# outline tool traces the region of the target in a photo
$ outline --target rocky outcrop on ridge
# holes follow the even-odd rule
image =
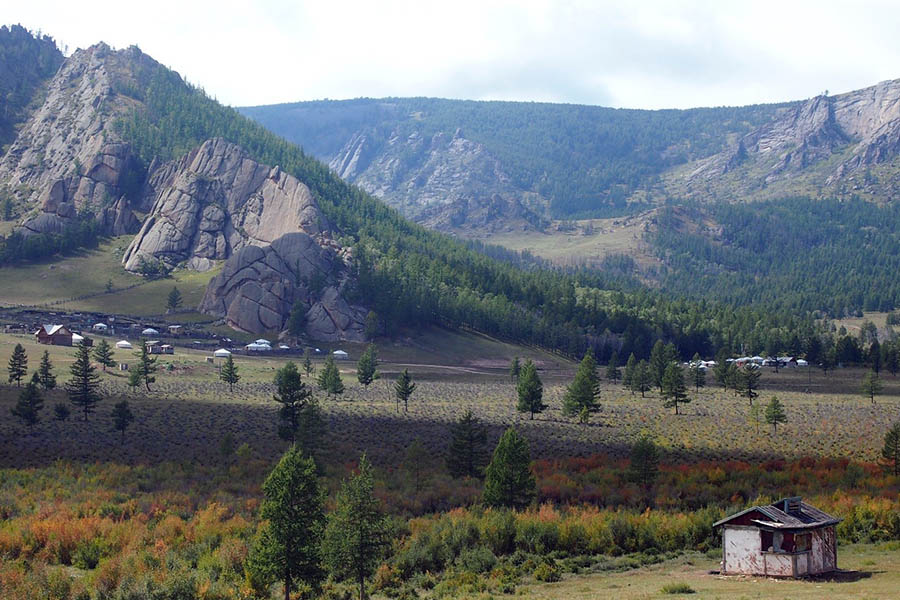
[[[172,266],[183,264],[190,268],[202,271],[208,270],[216,260],[225,260],[243,247],[268,245],[285,234],[299,231],[314,236],[321,233],[327,226],[307,187],[294,177],[275,167],[263,165],[251,159],[241,148],[217,137],[205,142],[179,160],[159,167],[149,178],[147,189],[154,199],[150,213],[126,252],[123,261],[127,270],[138,270],[142,260],[161,260]]]
[[[377,143],[370,132],[364,130],[356,133],[330,162],[330,167],[343,178],[354,183],[398,209],[406,216],[428,227],[444,231],[474,230],[488,232],[532,230],[540,227],[540,218],[522,204],[522,191],[516,188],[502,169],[500,163],[482,145],[465,138],[459,129],[453,135],[441,132],[427,138],[417,131],[407,134],[395,130],[382,145]]]
[[[85,50],[79,50],[66,60],[49,83],[45,100],[23,126],[16,139],[0,160],[0,180],[22,201],[39,207],[41,212],[25,221],[21,230],[25,233],[52,233],[61,231],[80,211],[91,211],[107,228],[107,233],[118,235],[135,232],[139,224],[123,197],[128,193],[139,195],[143,170],[127,144],[123,143],[111,127],[115,117],[136,104],[136,100],[115,92],[134,70],[134,64],[155,63],[135,48],[115,52],[102,42]]]
[[[144,261],[158,261],[204,272],[224,260],[222,271],[211,280],[198,310],[221,317],[230,327],[258,334],[283,330],[291,309],[299,304],[306,312],[306,331],[312,338],[326,340],[363,340],[365,309],[347,304],[341,293],[349,281],[350,254],[333,241],[328,232],[328,224],[304,183],[276,167],[270,167],[251,160],[243,149],[218,137],[207,141],[177,161],[158,166],[149,178],[145,189],[154,199],[150,213],[124,255],[123,262],[128,270],[139,270]]]
[[[711,182],[730,174],[740,180],[738,192],[745,192],[775,184],[787,189],[798,178],[804,178],[821,189],[846,184],[860,170],[890,162],[900,154],[900,80],[882,82],[872,87],[834,96],[820,95],[783,112],[779,118],[740,139],[732,149],[699,161],[685,178],[688,184]],[[870,192],[890,196],[895,190],[870,182],[856,181],[851,189],[858,190],[871,184]]]

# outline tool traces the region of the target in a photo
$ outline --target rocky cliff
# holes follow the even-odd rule
[[[306,313],[306,332],[316,339],[363,339],[364,308],[350,306],[341,294],[349,282],[350,254],[331,239],[327,222],[304,184],[279,168],[254,162],[242,148],[218,138],[209,140],[176,161],[157,166],[148,179],[145,191],[153,197],[152,209],[122,258],[126,269],[137,271],[147,261],[162,261],[171,267],[180,266],[204,272],[224,260],[222,271],[210,282],[199,310],[221,317],[232,327],[255,334],[282,330],[292,308],[299,303]]]
[[[407,133],[395,129],[384,142],[379,142],[374,132],[364,129],[354,134],[330,162],[330,166],[343,178],[356,184],[398,209],[407,217],[431,228],[449,232],[485,232],[533,230],[541,226],[541,218],[523,204],[524,192],[513,185],[498,161],[481,145],[465,138],[459,128],[452,134],[440,132],[428,137],[415,130]]]
[[[113,129],[113,122],[118,115],[139,105],[138,101],[117,91],[133,85],[136,66],[157,64],[134,47],[118,52],[101,43],[85,50],[79,50],[66,60],[49,83],[45,100],[24,125],[15,140],[0,160],[0,180],[32,214],[23,223],[22,231],[26,233],[58,232],[73,220],[78,212],[89,211],[106,226],[108,232],[115,235],[134,232],[139,224],[126,197],[139,195],[143,169],[127,144],[123,142]]]
[[[900,179],[888,165],[900,156],[900,80],[882,82],[872,87],[835,96],[817,96],[783,112],[777,119],[742,137],[728,150],[696,162],[668,176],[669,184],[694,196],[705,190],[718,190],[720,196],[728,193],[752,195],[765,191],[766,195],[790,194],[812,189],[816,194],[839,195],[862,192],[888,200],[900,191]]]
[[[285,234],[299,231],[312,235],[319,235],[327,226],[307,187],[277,167],[272,168],[255,162],[239,147],[219,138],[209,140],[180,159],[160,166],[149,177],[146,191],[152,199],[152,209],[126,252],[123,262],[128,270],[137,270],[142,259],[162,260],[172,266],[182,264],[200,271],[208,270],[214,260],[223,260],[247,245],[267,245]]]

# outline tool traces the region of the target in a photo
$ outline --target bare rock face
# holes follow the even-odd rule
[[[403,134],[395,130],[383,145],[376,145],[366,131],[357,132],[330,162],[330,166],[341,177],[356,184],[399,210],[407,217],[431,228],[446,231],[473,230],[491,232],[538,229],[541,219],[523,204],[521,191],[513,185],[498,161],[483,146],[464,137],[458,129],[454,134],[438,133],[427,139],[418,132]]]
[[[749,192],[769,186],[786,190],[799,177],[823,190],[829,186],[847,188],[847,183],[857,171],[892,161],[900,154],[900,80],[882,82],[872,87],[835,96],[818,96],[782,112],[779,118],[738,140],[736,146],[730,150],[699,161],[686,178],[687,185],[716,181],[722,175],[733,174],[732,192]],[[868,192],[891,196],[896,190],[872,184]],[[849,188],[859,190],[863,184],[857,182]]]
[[[268,245],[285,234],[300,231],[312,235],[321,234],[325,221],[306,186],[277,167],[271,168],[251,160],[240,147],[217,138],[205,142],[180,160],[161,166],[150,176],[147,187],[154,200],[150,214],[127,250],[123,262],[127,270],[138,270],[142,260],[161,260],[171,265],[185,263],[190,269],[207,270],[215,260],[224,260],[243,247]]]
[[[134,65],[153,61],[135,48],[115,52],[102,42],[85,50],[79,50],[66,60],[49,84],[45,101],[26,123],[0,162],[0,179],[24,201],[39,204],[41,213],[23,223],[22,232],[27,233],[57,232],[71,222],[78,211],[89,210],[115,235],[136,232],[138,223],[126,202],[120,202],[130,183],[137,189],[142,170],[128,145],[123,143],[111,126],[115,118],[137,102],[115,91],[134,69]],[[74,206],[74,214],[68,206]]]
[[[243,331],[259,334],[282,330],[293,306],[299,302],[307,308],[307,332],[313,339],[364,341],[365,309],[350,306],[341,295],[340,288],[346,281],[346,272],[336,244],[321,244],[304,232],[287,233],[266,246],[245,246],[227,260],[222,271],[210,283],[199,309],[203,312],[223,317],[229,326]],[[338,282],[325,288],[317,298],[317,291],[311,289],[317,282]]]

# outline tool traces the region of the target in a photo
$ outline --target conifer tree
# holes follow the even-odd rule
[[[374,495],[374,484],[371,465],[364,454],[360,460],[357,475],[344,483],[337,495],[335,509],[329,516],[323,539],[325,562],[334,576],[339,579],[352,579],[358,586],[360,600],[365,600],[365,584],[382,560],[382,554],[388,545],[387,524],[379,502]]]
[[[43,400],[38,387],[40,382],[38,374],[34,373],[30,382],[25,387],[20,394],[16,404],[12,407],[11,412],[14,416],[19,418],[29,427],[29,431],[33,431],[33,426],[40,421],[40,413],[43,408]]]
[[[129,371],[128,379],[127,380],[127,384],[131,389],[132,393],[136,392],[138,387],[140,387],[143,381],[139,368],[136,368]]]
[[[701,359],[698,353],[695,353],[692,359],[689,371],[690,382],[695,386],[695,393],[698,393],[700,388],[706,386],[706,372],[701,363]]]
[[[786,413],[783,406],[776,396],[773,395],[766,407],[765,412],[765,417],[766,423],[773,426],[773,433],[777,433],[777,425],[780,423],[785,423],[787,420]]]
[[[8,363],[8,383],[16,382],[17,387],[21,386],[21,381],[27,373],[27,356],[24,347],[18,342],[13,350]]]
[[[295,363],[289,361],[277,371],[274,380],[276,387],[276,392],[273,397],[276,402],[280,403],[278,433],[279,437],[292,443],[296,442],[301,427],[302,413],[305,406],[312,399],[312,392],[302,380]]]
[[[608,363],[606,373],[606,378],[616,384],[621,377],[621,372],[619,368],[619,360],[617,352],[613,352]]]
[[[647,361],[641,360],[637,365],[634,378],[632,382],[632,389],[635,391],[640,392],[641,398],[645,398],[645,393],[651,390],[653,383],[653,376]]]
[[[518,355],[510,362],[509,373],[511,381],[516,382],[518,379],[521,370],[521,366],[520,361]]]
[[[148,352],[147,345],[142,341],[140,350],[134,354],[139,359],[135,369],[141,382],[144,384],[148,392],[151,391],[150,384],[155,382],[155,378],[154,374],[157,370],[156,359]]]
[[[648,488],[654,483],[658,475],[659,453],[657,446],[649,436],[643,435],[638,440],[631,449],[631,457],[627,475],[629,480]]]
[[[638,361],[633,351],[629,356],[625,366],[623,378],[623,386],[631,391],[632,395],[634,394],[635,390],[633,386],[633,382],[635,377]]]
[[[895,476],[900,476],[900,420],[889,429],[884,438],[884,443],[881,454],[885,471],[890,472]]]
[[[531,360],[527,360],[523,366],[520,373],[517,385],[517,393],[518,397],[517,410],[520,412],[529,412],[533,421],[534,414],[542,412],[547,406],[542,401],[543,388],[542,383],[538,375],[536,367]]]
[[[651,375],[653,384],[662,392],[662,382],[668,362],[666,359],[665,345],[661,339],[658,339],[652,348],[648,365]]]
[[[309,586],[314,593],[325,577],[322,561],[322,538],[325,526],[324,494],[319,483],[314,462],[295,446],[291,446],[270,473],[263,484],[263,499],[260,509],[260,519],[265,523],[253,543],[247,561],[248,579],[268,598],[268,588],[274,580],[282,581],[285,600],[292,598],[292,593],[301,585]]]
[[[183,299],[181,294],[177,287],[173,287],[169,293],[167,297],[166,307],[168,311],[174,311],[178,309],[182,306]]]
[[[675,415],[679,414],[679,404],[689,403],[690,399],[687,395],[683,372],[680,366],[676,363],[672,361],[666,369],[664,376],[662,390],[661,394],[664,399],[664,407],[668,408],[675,407]]]
[[[416,388],[416,384],[413,383],[407,369],[404,369],[396,381],[394,386],[394,390],[397,401],[398,411],[401,401],[404,406],[404,411],[408,411],[408,400]]]
[[[326,392],[329,396],[342,394],[344,390],[344,386],[340,376],[340,373],[333,357],[334,356],[328,356],[318,377],[317,381],[319,389]]]
[[[96,369],[91,363],[90,350],[87,346],[82,344],[76,351],[76,358],[70,369],[72,377],[65,385],[70,402],[83,412],[84,420],[88,421],[88,415],[93,411],[95,406],[101,399],[99,392],[99,377],[96,373]]]
[[[310,349],[308,347],[304,350],[303,359],[303,369],[308,379],[315,370],[312,362]]]
[[[860,390],[861,395],[869,398],[874,405],[874,398],[882,391],[882,384],[878,375],[874,371],[870,371],[863,378]]]
[[[134,416],[126,399],[115,404],[111,414],[115,429],[121,432],[121,443],[124,444],[126,430],[134,419]]]
[[[113,358],[113,350],[105,339],[101,339],[94,348],[93,355],[95,361],[102,366],[102,370],[105,372],[107,367],[115,366],[115,362]]]
[[[485,481],[483,493],[484,503],[489,506],[522,509],[528,506],[536,495],[535,477],[530,468],[531,457],[528,442],[515,431],[511,426],[502,435],[494,451],[492,459],[485,471]]]
[[[596,363],[592,353],[589,349],[585,354],[576,371],[573,381],[567,388],[563,401],[563,414],[570,417],[579,415],[584,407],[591,411],[596,409],[596,401],[599,394],[599,380],[596,370]]]
[[[726,390],[731,381],[730,373],[733,368],[733,363],[728,361],[728,353],[725,349],[721,349],[716,356],[716,364],[713,370],[713,372],[716,382]]]
[[[453,478],[469,476],[468,477],[479,478],[483,476],[483,471],[488,461],[487,446],[487,429],[471,411],[467,410],[460,419],[450,426],[451,439],[447,461],[448,471]]]
[[[229,385],[230,392],[233,392],[233,388],[234,384],[238,383],[240,379],[238,368],[235,364],[232,355],[228,354],[222,367],[219,374],[220,380]]]
[[[366,387],[381,376],[377,370],[378,363],[377,356],[377,350],[374,344],[369,344],[360,357],[357,367],[357,380]]]
[[[55,388],[57,384],[49,354],[49,351],[45,350],[42,356],[38,371],[39,379],[41,387],[45,390],[50,390]]]
[[[759,395],[757,391],[759,386],[758,382],[761,376],[761,369],[756,365],[748,362],[742,369],[735,370],[733,387],[737,393],[747,397],[751,405],[754,399]]]

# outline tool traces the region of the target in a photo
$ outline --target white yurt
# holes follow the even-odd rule
[[[159,331],[155,329],[151,328],[147,328],[143,330],[142,329],[141,335],[144,336],[157,336],[159,335]]]
[[[226,358],[232,354],[229,350],[222,348],[215,350],[213,354],[215,358]]]
[[[119,349],[132,349],[133,347],[131,343],[126,340],[121,340],[117,342],[116,342],[115,346]]]
[[[104,323],[100,322],[98,322],[92,326],[92,330],[96,332],[106,332],[108,329],[108,325]]]
[[[348,353],[342,350],[337,350],[333,352],[333,354],[334,358],[340,360],[344,360],[348,358]]]

